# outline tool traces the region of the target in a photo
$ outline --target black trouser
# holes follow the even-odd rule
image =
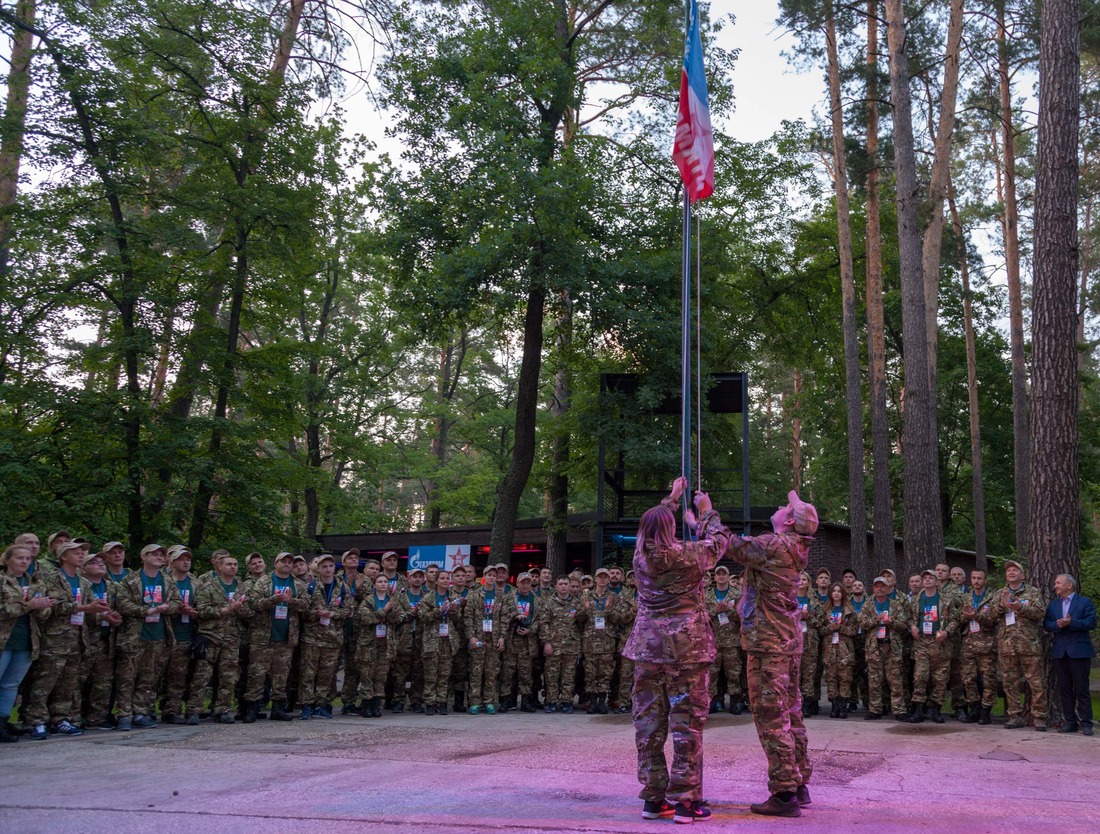
[[[1078,658],[1062,657],[1053,659],[1064,720],[1069,723],[1091,726],[1093,718],[1089,682],[1091,658]]]

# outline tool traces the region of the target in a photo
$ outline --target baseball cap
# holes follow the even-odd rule
[[[934,569],[930,568],[927,568],[921,571],[921,576],[930,575],[934,577],[938,578],[936,573]]]
[[[105,553],[117,547],[125,549],[125,545],[121,542],[117,541],[111,541],[104,544],[101,551]]]
[[[336,560],[333,554],[323,554],[314,560],[315,564],[319,565],[326,560],[331,561],[335,564]]]
[[[71,533],[66,530],[60,530],[50,534],[47,539],[47,547],[51,546],[55,540],[59,537],[63,536],[71,538]]]
[[[730,573],[730,569],[724,565],[718,565],[715,569],[714,573],[722,572],[728,574]]]
[[[415,574],[424,574],[424,570],[418,567],[414,567],[408,571],[408,576],[411,576]]]
[[[888,579],[884,576],[880,575],[874,579],[872,584],[875,585],[879,584],[888,585],[889,583]]]
[[[290,552],[279,552],[276,556],[274,561],[277,563],[284,560],[289,559],[293,561],[294,558],[294,554]]]
[[[169,563],[179,558],[185,554],[188,556],[192,556],[192,552],[185,546],[181,545],[176,545],[168,551],[168,559]]]
[[[140,552],[141,557],[160,551],[164,551],[167,556],[167,549],[163,546],[157,543],[150,543],[143,547]]]
[[[818,529],[818,515],[816,510],[812,505],[801,500],[794,489],[787,494],[792,510],[795,531],[803,535],[810,536]]]
[[[396,552],[391,550],[392,551],[387,551],[383,553],[381,559],[384,560],[391,558],[397,560],[399,557]]]
[[[1006,560],[1004,564],[1004,568],[1006,569],[1011,566],[1015,566],[1019,570],[1022,572],[1026,569],[1024,567],[1019,561],[1013,560]]]
[[[81,562],[81,566],[87,565],[91,561],[97,558],[102,558],[104,554],[102,551],[98,552],[92,552],[90,551],[84,555]]]
[[[597,576],[603,574],[610,576],[610,572],[607,568],[601,567],[595,571],[594,575]]]

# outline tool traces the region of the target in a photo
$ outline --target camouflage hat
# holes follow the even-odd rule
[[[180,545],[176,545],[169,549],[167,555],[169,564],[186,554],[190,558],[193,554],[186,546]]]
[[[818,515],[814,506],[801,500],[795,490],[791,490],[788,495],[794,521],[794,530],[802,535],[811,536],[816,532],[818,525]]]
[[[881,571],[881,576],[886,577],[892,577],[896,579],[896,572],[889,568],[886,568]]]
[[[482,570],[482,574],[483,576],[490,572],[495,573],[496,567],[495,565],[486,565]]]
[[[167,556],[167,549],[163,546],[157,543],[150,543],[143,547],[140,552],[140,556],[143,558],[144,556],[149,555],[158,551],[163,551]]]
[[[922,578],[926,575],[930,575],[938,579],[938,575],[937,575],[935,570],[931,568],[925,568],[920,574]]]
[[[82,567],[86,565],[91,561],[97,558],[103,559],[104,554],[102,551],[98,552],[92,552],[90,551],[84,555],[81,562]]]
[[[518,574],[516,578],[517,584],[523,581],[533,581],[533,577],[531,573],[525,571]]]
[[[598,576],[602,574],[610,576],[610,571],[604,567],[600,567],[594,572],[594,576]]]
[[[343,560],[350,556],[361,557],[361,551],[357,548],[351,548],[342,553],[341,559]]]
[[[319,565],[325,561],[331,561],[335,564],[336,560],[333,554],[322,554],[314,560],[314,564]]]
[[[47,539],[47,547],[50,547],[57,538],[63,536],[71,539],[71,533],[66,530],[59,530],[50,534]]]
[[[889,585],[888,579],[884,576],[880,575],[874,579],[872,584],[875,585],[881,584],[885,585]]]
[[[59,557],[70,550],[78,549],[82,549],[83,545],[79,543],[71,541],[67,541],[58,546],[56,554]]]
[[[399,559],[398,554],[394,551],[386,551],[386,552],[382,554],[381,559],[383,561],[392,558],[395,560]]]
[[[294,557],[294,554],[290,552],[279,552],[276,556],[274,560],[276,564],[281,561],[289,559],[293,561]]]
[[[1026,571],[1024,567],[1019,561],[1013,560],[1006,560],[1004,564],[1004,569],[1008,570],[1008,568],[1013,566],[1022,572]]]
[[[831,573],[827,567],[821,567],[815,572],[814,577],[815,578],[823,573],[831,579]]]
[[[246,563],[250,562],[254,559],[258,558],[263,560],[263,556],[260,552],[254,551],[248,555],[246,559]]]
[[[300,554],[293,555],[293,561],[296,562],[300,561],[308,564],[309,562],[304,555]]]
[[[589,581],[593,581],[593,576],[589,574],[585,574],[581,576],[581,581],[587,580]]]
[[[509,566],[502,562],[500,562],[492,566],[496,569],[500,569],[509,570]]]
[[[111,541],[104,544],[102,548],[102,552],[106,553],[113,549],[118,548],[125,549],[125,545],[121,542],[117,541]]]
[[[720,572],[727,574],[730,574],[730,569],[725,565],[719,565],[715,568],[714,573],[716,574]]]
[[[408,570],[407,575],[411,577],[415,574],[424,574],[425,572],[421,567],[415,567]]]

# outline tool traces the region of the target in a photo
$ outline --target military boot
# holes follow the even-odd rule
[[[608,714],[609,710],[608,711],[607,699],[608,697],[605,693],[598,696],[597,710],[599,714]]]
[[[933,702],[931,705],[931,720],[937,724],[943,724],[945,720],[941,713],[941,705]]]
[[[979,712],[978,725],[987,725],[991,724],[991,708],[983,705],[979,707]]]
[[[839,700],[831,700],[831,705],[830,718],[840,718],[840,713],[841,705]]]
[[[913,708],[913,714],[910,719],[910,723],[916,724],[925,722],[926,716],[926,706],[922,703],[914,703]]]
[[[271,720],[276,721],[290,721],[293,719],[293,715],[287,710],[287,701],[280,701],[273,704],[271,716]]]
[[[847,719],[850,705],[848,699],[841,698],[839,702],[839,708],[838,717],[841,719]]]
[[[963,723],[973,724],[978,723],[980,712],[979,714],[980,704],[978,703],[970,703],[968,706],[968,711],[966,716],[963,720]]]
[[[245,709],[242,719],[243,723],[250,724],[256,722],[258,715],[258,704],[254,701],[248,701],[244,703]]]

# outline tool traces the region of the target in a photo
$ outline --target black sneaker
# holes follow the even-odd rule
[[[673,818],[675,823],[688,824],[695,822],[701,822],[709,820],[711,816],[711,812],[705,800],[701,800],[697,802],[688,802],[676,803]]]
[[[750,804],[750,811],[755,814],[771,816],[800,817],[800,803],[796,795],[792,792],[788,798],[777,794],[771,794],[766,802]]]
[[[803,807],[810,805],[812,801],[807,785],[801,785],[796,790],[796,798],[800,806]]]
[[[657,802],[645,801],[642,813],[642,819],[651,820],[673,817],[675,813],[675,808],[666,801]]]

